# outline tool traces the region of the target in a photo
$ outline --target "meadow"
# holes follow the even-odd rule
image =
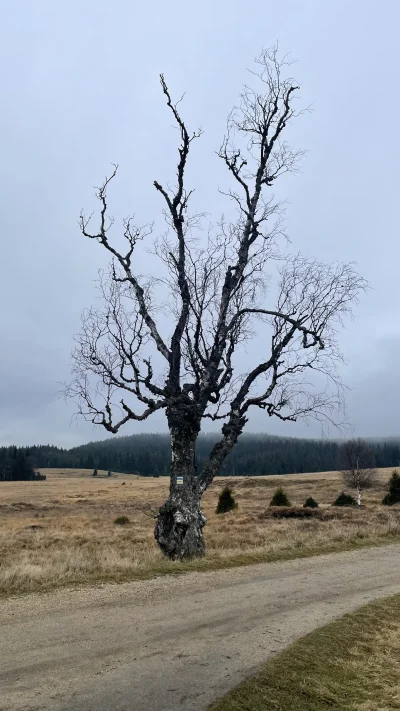
[[[95,584],[107,581],[120,581],[168,573],[181,573],[192,569],[203,570],[242,564],[311,555],[366,545],[377,545],[400,539],[400,508],[380,506],[392,470],[380,470],[376,486],[365,494],[363,508],[332,509],[331,504],[343,487],[339,472],[260,477],[217,478],[204,496],[203,509],[208,521],[204,530],[207,547],[206,558],[189,563],[172,563],[164,559],[156,546],[153,535],[154,515],[168,493],[168,478],[140,478],[132,475],[114,474],[110,477],[102,471],[94,478],[90,470],[70,470],[42,469],[48,480],[39,482],[3,482],[0,486],[0,595],[6,595],[45,590],[70,584]],[[276,488],[282,485],[294,505],[302,506],[307,497],[313,495],[327,515],[326,519],[276,519],[268,516],[268,505]],[[219,516],[215,512],[219,493],[227,482],[233,486],[238,507],[235,511]],[[129,523],[119,526],[113,521],[122,515],[128,517]]]

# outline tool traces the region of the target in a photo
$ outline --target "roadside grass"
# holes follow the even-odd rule
[[[271,562],[400,541],[400,508],[379,506],[391,471],[382,469],[376,488],[366,494],[367,507],[360,510],[340,509],[332,510],[331,503],[341,489],[340,474],[334,473],[296,475],[281,477],[217,479],[206,493],[203,508],[208,521],[205,531],[207,553],[205,558],[188,563],[170,563],[162,557],[154,541],[154,513],[168,494],[168,479],[145,479],[127,475],[114,475],[108,479],[106,471],[93,478],[90,471],[72,471],[43,470],[49,478],[42,482],[5,482],[0,485],[0,596],[53,589],[60,586],[129,581],[167,574],[180,574],[190,571],[207,571],[262,562]],[[318,499],[321,512],[326,511],[326,519],[277,519],[266,515],[273,490],[283,482],[293,505],[301,506],[310,494]],[[227,481],[234,489],[238,510],[218,516],[215,511],[219,493]],[[129,524],[121,526],[114,523],[119,517],[128,517]]]
[[[346,540],[301,548],[297,547],[282,548],[275,551],[257,550],[218,557],[209,555],[203,558],[188,562],[172,562],[165,559],[156,551],[155,556],[144,553],[137,558],[131,555],[124,557],[110,546],[99,551],[95,544],[86,546],[84,551],[59,547],[56,554],[46,556],[24,553],[15,563],[0,569],[0,597],[4,597],[32,592],[46,592],[62,587],[125,582],[148,579],[162,575],[180,575],[190,572],[204,572],[261,563],[284,561],[346,551],[373,546],[383,546],[392,543],[400,543],[400,536],[383,535],[364,539],[354,537]]]
[[[398,711],[400,707],[400,594],[370,604],[302,638],[282,653],[270,659],[258,675],[246,681],[218,701],[209,706],[209,711],[292,711],[326,711],[331,708],[340,711]]]

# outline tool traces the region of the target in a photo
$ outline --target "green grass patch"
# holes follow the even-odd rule
[[[209,711],[329,711],[396,711],[400,709],[400,595],[369,604],[357,611],[313,632],[295,643],[282,653],[270,659],[258,676],[248,680],[209,707]]]

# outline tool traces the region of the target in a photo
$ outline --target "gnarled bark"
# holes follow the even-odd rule
[[[167,499],[164,505],[160,508],[155,529],[155,538],[162,552],[169,558],[173,560],[187,560],[204,555],[205,551],[205,544],[202,532],[206,519],[200,509],[200,502],[199,495],[194,493],[190,501],[185,501],[178,491]]]
[[[197,476],[196,467],[195,445],[199,430],[199,423],[191,406],[174,411],[169,411],[168,416],[171,435],[171,468],[170,491],[169,497],[159,511],[155,528],[155,538],[162,552],[169,558],[175,560],[182,560],[202,556],[205,551],[205,544],[202,532],[206,519],[200,509],[200,501],[201,493]]]

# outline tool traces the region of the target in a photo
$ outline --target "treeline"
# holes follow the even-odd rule
[[[16,481],[20,480],[25,481],[46,479],[46,475],[41,475],[35,468],[34,458],[29,450],[25,448],[9,447],[8,448],[2,447],[0,450],[0,481]]]
[[[125,473],[133,473],[145,476],[158,476],[169,475],[170,447],[168,434],[138,434],[133,436],[111,438],[67,450],[48,445],[17,449],[13,447],[0,449],[0,472],[2,468],[2,462],[11,460],[16,456],[15,452],[26,457],[34,468],[60,468],[99,469]],[[298,473],[336,470],[340,469],[339,442],[333,441],[286,438],[264,435],[249,434],[242,437],[221,468],[219,474],[232,476]],[[391,440],[386,442],[370,442],[374,452],[377,467],[400,467],[400,440]],[[219,437],[212,434],[199,436],[196,456],[199,470]]]

